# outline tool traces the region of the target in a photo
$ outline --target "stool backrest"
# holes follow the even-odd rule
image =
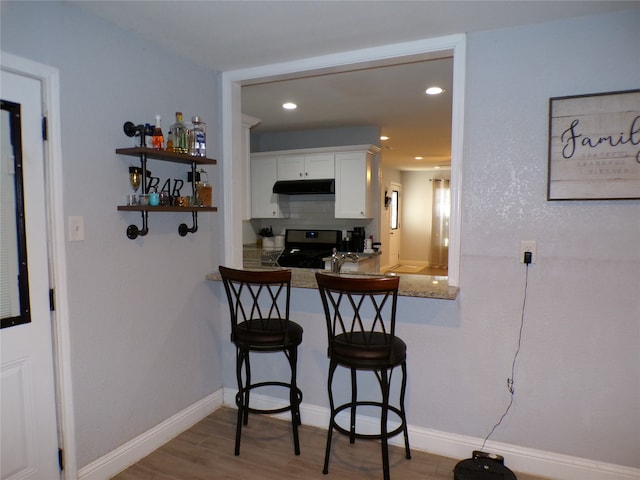
[[[384,333],[388,342],[395,334],[395,318],[399,277],[342,277],[316,273],[316,278],[324,309],[327,326],[328,339],[330,349],[334,338],[338,335],[343,335],[342,339],[348,341],[353,340],[360,345],[366,345],[375,340],[379,342],[381,337],[375,333]]]
[[[237,270],[222,266],[218,267],[223,281],[229,305],[232,327],[231,340],[234,341],[236,328],[240,323],[244,323],[246,329],[260,329],[267,326],[267,320],[280,319],[282,329],[286,330],[289,317],[291,270],[255,271]]]

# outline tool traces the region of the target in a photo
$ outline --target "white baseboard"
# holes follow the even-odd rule
[[[420,260],[404,259],[402,258],[397,262],[401,265],[412,265],[417,266],[426,267],[430,266],[429,261]]]
[[[486,442],[485,451],[502,455],[505,459],[505,465],[514,471],[557,480],[637,480],[640,476],[640,469],[633,468],[535,449],[497,442]],[[452,458],[466,459],[471,457],[473,450],[479,450],[484,439],[452,434],[418,427],[409,426],[409,435],[412,448],[423,451]],[[390,443],[401,445],[402,439],[396,436]]]
[[[222,406],[223,402],[222,388],[212,394],[181,411],[149,430],[102,457],[78,470],[78,480],[107,480],[132,465],[195,424]]]
[[[224,404],[235,408],[235,398],[236,390],[226,388],[218,391],[171,417],[157,426],[79,470],[78,480],[106,480],[135,463],[165,443],[210,414]],[[640,476],[640,469],[623,466],[496,442],[488,442],[484,450],[505,456],[505,465],[514,471],[559,480],[638,480]],[[478,450],[484,439],[454,434],[408,425],[411,449],[453,458],[465,459],[471,457],[473,450]],[[303,424],[326,429],[329,421],[329,408],[302,403],[301,408],[301,419]],[[259,408],[276,408],[285,404],[285,400],[258,394],[252,394],[252,406]],[[363,429],[375,431],[378,424],[377,420],[371,417],[359,416],[357,422]],[[390,439],[391,444],[403,446],[402,435]],[[290,420],[290,414],[286,412],[274,416],[286,420]]]
[[[545,451],[496,442],[487,442],[484,450],[505,456],[505,465],[514,471],[557,480],[638,480],[640,476],[640,469],[633,468]],[[462,460],[471,457],[473,450],[478,450],[484,439],[453,434],[409,425],[408,429],[411,449]],[[301,419],[303,424],[326,429],[329,422],[329,408],[302,403],[301,408]],[[275,408],[282,405],[287,401],[252,393],[252,405],[261,408]],[[361,431],[379,432],[379,421],[371,417],[358,416],[357,422]],[[235,407],[235,390],[224,389],[224,404]],[[404,447],[403,437],[399,435],[390,439],[390,444]],[[286,420],[290,419],[290,414],[286,412],[275,416]]]

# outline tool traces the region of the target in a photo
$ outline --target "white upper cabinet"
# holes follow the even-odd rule
[[[336,153],[335,158],[336,177],[335,182],[335,218],[373,218],[372,166],[373,156],[370,151],[360,151],[354,152]]]
[[[295,180],[318,179],[330,179],[334,178],[334,153],[318,153],[316,154],[280,155],[277,160],[278,174],[278,180]]]
[[[280,208],[279,199],[279,195],[273,193],[273,186],[277,179],[277,157],[262,157],[260,158],[251,158],[250,164],[251,172],[251,218],[283,218],[287,216],[285,212]]]

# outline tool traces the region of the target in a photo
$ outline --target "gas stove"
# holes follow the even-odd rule
[[[313,268],[324,268],[324,263],[323,259],[331,255],[334,248],[338,248],[341,242],[342,234],[340,230],[319,230],[311,229],[307,230],[297,229],[287,229],[285,236],[285,241],[284,250],[278,259],[278,265],[282,267]]]

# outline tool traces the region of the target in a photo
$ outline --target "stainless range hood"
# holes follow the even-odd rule
[[[303,180],[281,181],[276,182],[273,187],[273,193],[292,195],[317,194],[335,194],[335,183],[334,179],[318,179],[316,180]]]

